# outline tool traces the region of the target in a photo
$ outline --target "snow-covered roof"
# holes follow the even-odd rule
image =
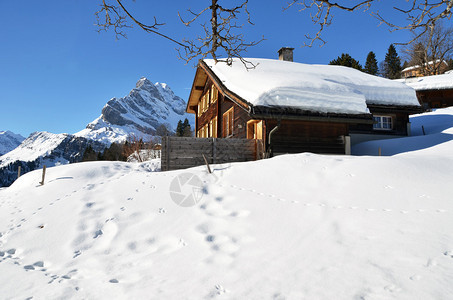
[[[406,68],[402,70],[403,73],[408,71],[417,69],[421,67],[420,65],[414,65],[416,66],[411,66]],[[440,59],[439,59],[434,62],[435,61],[431,61],[429,62],[424,64],[425,66],[428,65],[433,65],[435,63],[439,63],[440,61]],[[443,63],[447,66],[448,66],[448,64],[444,59]]]
[[[240,61],[235,59],[231,67],[223,63],[216,63],[210,59],[203,60],[211,69],[227,89],[236,94],[254,106],[281,107],[287,107],[322,113],[355,114],[364,114],[369,113],[367,104],[406,106],[419,106],[415,91],[402,83],[367,74],[351,68],[331,65],[312,65],[278,60],[246,58],[246,60],[256,65],[256,68],[247,70]]]
[[[441,75],[437,75],[429,76],[404,79],[398,81],[403,82],[417,91],[424,90],[450,89],[453,89],[453,72],[448,72]]]

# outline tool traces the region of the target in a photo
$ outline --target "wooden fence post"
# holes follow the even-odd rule
[[[209,173],[211,174],[212,172],[210,168],[209,164],[204,154],[202,154],[203,157],[207,167]]]
[[[43,165],[42,182],[41,180],[40,184],[43,185],[44,185],[45,180],[46,166],[47,165]]]
[[[379,147],[378,150],[378,156],[381,156],[381,147]]]
[[[21,175],[21,166],[18,166],[18,173],[17,177],[18,179]]]

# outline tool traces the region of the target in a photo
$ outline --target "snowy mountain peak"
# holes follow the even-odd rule
[[[75,134],[77,135],[108,144],[115,142],[120,142],[126,140],[128,136],[133,135],[147,139],[151,137],[156,131],[159,126],[164,125],[174,130],[178,121],[185,118],[194,118],[184,113],[186,105],[184,100],[176,95],[166,83],[158,83],[154,84],[148,79],[143,77],[137,81],[136,86],[127,96],[120,98],[111,98],[104,107],[100,116],[92,122],[87,125],[87,128]]]
[[[19,134],[16,134],[8,130],[6,131],[0,131],[0,156],[15,149],[25,138]]]
[[[140,88],[147,89],[154,87],[154,86],[151,81],[144,77],[141,78],[141,79],[137,81],[136,86],[137,89],[142,89]]]

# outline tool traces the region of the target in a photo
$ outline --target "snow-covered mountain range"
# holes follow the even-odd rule
[[[10,185],[17,177],[17,170],[20,165],[22,174],[40,168],[44,165],[48,167],[80,161],[84,151],[88,145],[92,145],[93,149],[99,152],[114,142],[122,142],[132,135],[138,138],[148,139],[155,134],[157,129],[163,125],[174,132],[178,121],[185,118],[194,119],[185,113],[186,104],[184,100],[174,94],[170,87],[163,83],[151,83],[147,78],[141,78],[128,95],[122,98],[113,98],[105,105],[100,116],[81,131],[73,135],[69,134],[56,134],[45,132],[34,132],[27,139],[9,132],[0,132],[0,187]]]
[[[25,139],[22,135],[16,134],[10,131],[0,131],[0,156],[12,150],[18,146]]]
[[[160,125],[164,125],[169,129],[175,131],[178,120],[184,120],[184,118],[193,119],[193,117],[185,113],[186,103],[183,99],[175,95],[168,85],[164,83],[156,83],[154,84],[145,78],[141,78],[136,84],[136,87],[126,96],[122,98],[112,98],[104,107],[100,116],[92,122],[87,125],[85,129],[75,134],[76,136],[83,137],[101,142],[107,144],[124,141],[131,135],[140,138],[148,139],[155,134]]]

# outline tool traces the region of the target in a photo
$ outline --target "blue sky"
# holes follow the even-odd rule
[[[128,39],[116,40],[112,32],[96,32],[94,12],[98,9],[99,0],[78,0],[14,1],[0,0],[0,92],[0,130],[9,130],[26,136],[35,131],[47,131],[55,133],[75,133],[99,116],[102,108],[110,98],[126,96],[140,77],[145,76],[153,82],[165,82],[183,99],[187,99],[195,71],[194,62],[187,64],[177,58],[176,46],[167,40],[146,33],[135,27],[127,31]],[[283,12],[282,8],[287,1],[269,0],[250,0],[249,6],[255,26],[246,26],[243,31],[248,40],[257,40],[263,35],[266,40],[249,50],[245,57],[277,58],[277,50],[283,46],[295,47],[294,60],[303,63],[327,64],[342,53],[348,53],[363,64],[369,51],[376,52],[378,61],[382,61],[390,43],[408,40],[410,34],[403,32],[391,33],[367,12],[354,13],[336,12],[332,26],[323,33],[328,43],[322,47],[302,48],[305,33],[315,33],[317,29],[311,22],[307,13],[298,12],[296,7]],[[189,7],[197,11],[207,0],[188,5],[188,1],[173,1],[125,0],[125,4],[145,23],[155,15],[159,21],[167,22],[161,31],[177,38],[193,37],[200,26],[195,24],[188,28],[181,24],[177,15],[178,11],[184,14]],[[391,17],[399,17],[381,4],[381,11]]]

